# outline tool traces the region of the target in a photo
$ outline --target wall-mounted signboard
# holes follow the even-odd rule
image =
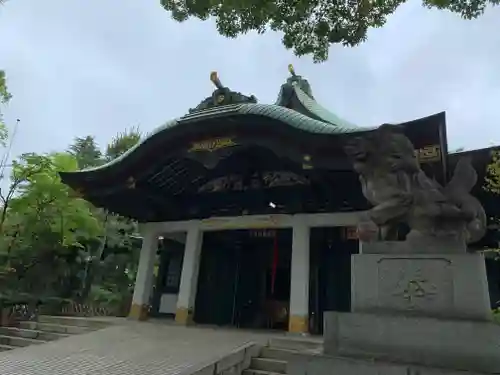
[[[232,137],[219,137],[221,138],[216,138],[204,140],[203,141],[193,142],[187,152],[213,152],[220,149],[236,146],[237,144]]]
[[[430,145],[419,149],[415,151],[417,158],[420,163],[426,163],[440,161],[441,159],[441,147],[438,145]]]

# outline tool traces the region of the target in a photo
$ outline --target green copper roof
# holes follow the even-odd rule
[[[297,83],[293,83],[294,89],[297,98],[305,108],[314,116],[326,122],[346,128],[356,129],[360,129],[360,127],[342,119],[322,106],[303,91],[300,88]]]
[[[375,127],[367,128],[356,127],[344,122],[342,126],[340,121],[336,124],[323,122],[304,115],[294,110],[281,106],[269,104],[262,104],[247,103],[243,104],[237,104],[214,107],[188,114],[178,119],[171,120],[157,128],[143,138],[139,143],[117,158],[103,165],[82,170],[78,172],[86,172],[104,169],[114,164],[118,164],[143,145],[149,139],[160,133],[189,122],[197,122],[216,117],[255,115],[270,118],[287,124],[292,127],[309,133],[331,135],[352,133],[368,131]]]
[[[142,139],[139,143],[117,158],[101,166],[85,169],[79,172],[87,172],[101,170],[121,162],[138,149],[147,141],[157,135],[185,123],[198,122],[218,117],[253,115],[266,117],[287,124],[292,127],[309,133],[330,135],[352,133],[367,131],[375,128],[362,128],[343,120],[320,105],[315,101],[309,84],[307,80],[295,74],[292,67],[291,75],[282,87],[276,104],[258,104],[255,96],[247,96],[230,90],[222,85],[216,73],[213,71],[210,78],[217,88],[212,95],[204,100],[195,108],[190,110],[188,114],[180,118],[172,120],[157,128]],[[300,104],[300,108],[288,107],[287,103],[292,99],[292,95]]]
[[[359,129],[360,127],[342,119],[319,104],[315,99],[312,92],[312,89],[307,79],[295,73],[293,66],[289,65],[290,76],[287,80],[285,84],[282,85],[275,105],[283,106],[294,110],[314,119],[344,128]]]
[[[239,111],[242,115],[248,113],[250,114],[266,116],[286,123],[291,126],[311,133],[324,134],[336,134],[362,132],[373,129],[371,128],[366,128],[356,127],[345,122],[328,123],[311,118],[294,110],[288,108],[275,105],[258,104],[248,105],[241,105]]]

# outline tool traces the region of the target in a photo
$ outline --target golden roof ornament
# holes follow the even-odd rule
[[[216,71],[212,71],[210,75],[210,79],[214,85],[215,85],[217,89],[219,89],[223,88],[223,85],[222,85],[220,80]]]
[[[296,76],[296,73],[292,64],[289,64],[288,67],[288,69],[291,75],[294,77]]]
[[[210,79],[212,83],[216,86],[216,90],[212,94],[212,95],[206,98],[197,106],[189,110],[189,114],[199,111],[218,106],[228,105],[229,104],[252,103],[254,104],[257,103],[257,99],[253,95],[247,96],[235,91],[231,90],[223,85],[220,80],[216,71],[212,71],[210,74]]]

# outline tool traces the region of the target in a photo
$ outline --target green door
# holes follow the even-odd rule
[[[223,326],[233,324],[234,297],[235,289],[235,281],[237,269],[237,261],[236,252],[221,243],[207,233],[203,243],[198,281],[197,295],[195,305],[195,322],[202,324],[211,324]]]
[[[263,279],[262,274],[263,270],[262,265],[262,249],[255,247],[249,242],[247,246],[243,245],[238,250],[238,266],[237,285],[235,303],[235,325],[242,328],[254,328],[255,323],[257,316],[262,308],[261,303],[262,283]]]

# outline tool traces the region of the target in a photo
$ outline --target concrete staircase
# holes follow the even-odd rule
[[[301,351],[318,352],[322,350],[322,344],[319,340],[309,339],[281,338],[274,338],[269,340],[268,346],[262,348],[259,357],[253,358],[249,368],[243,371],[243,375],[282,375],[287,374],[287,368],[288,360],[292,354]]]
[[[40,344],[70,336],[71,335],[89,332],[108,326],[108,323],[91,319],[72,317],[46,316],[39,316],[38,321],[25,321],[21,322],[15,327],[0,327],[0,352],[10,350],[21,347]]]

